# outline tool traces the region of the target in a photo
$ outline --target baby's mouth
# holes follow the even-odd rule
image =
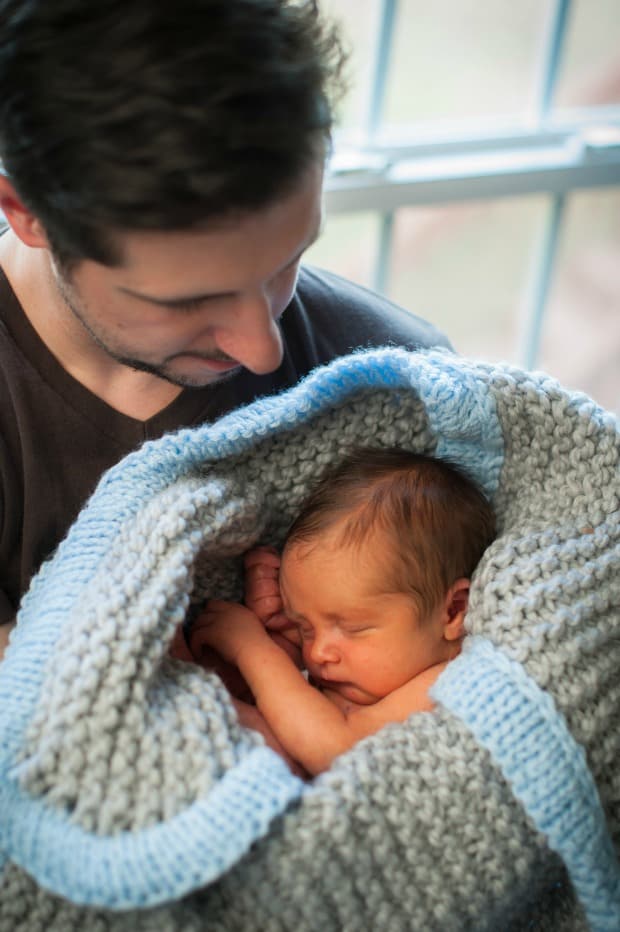
[[[340,688],[354,686],[354,684],[343,681],[317,676],[310,674],[309,677],[309,682],[317,688],[330,689],[337,692]]]

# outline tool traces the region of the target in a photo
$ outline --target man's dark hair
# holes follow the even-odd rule
[[[337,527],[337,545],[359,548],[370,541],[376,548],[376,560],[381,569],[383,592],[410,593],[424,616],[429,616],[458,578],[470,578],[483,553],[495,538],[496,526],[494,512],[484,493],[457,464],[399,448],[380,449],[359,447],[326,472],[304,502],[288,534],[286,546],[311,545],[325,532]]]
[[[111,240],[118,231],[200,229],[261,208],[290,192],[313,161],[325,155],[331,134],[333,94],[339,91],[343,55],[336,31],[318,16],[317,3],[288,0],[115,0],[0,0],[0,159],[20,197],[44,227],[55,255],[64,265],[86,257],[110,265],[120,262]]]

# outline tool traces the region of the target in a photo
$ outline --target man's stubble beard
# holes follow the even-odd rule
[[[234,369],[228,372],[220,373],[203,382],[170,373],[165,365],[154,364],[120,353],[110,346],[93,328],[79,307],[73,296],[74,290],[68,278],[52,260],[52,273],[53,281],[63,302],[74,318],[85,331],[96,346],[110,358],[117,363],[133,370],[146,373],[183,389],[199,389],[229,381],[239,374],[240,369]],[[214,353],[209,359],[229,358]]]

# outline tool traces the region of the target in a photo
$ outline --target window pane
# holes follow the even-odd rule
[[[570,18],[555,98],[556,107],[614,104],[620,104],[620,0],[573,0]]]
[[[378,247],[380,223],[380,217],[376,213],[361,212],[354,214],[339,214],[328,217],[321,238],[304,254],[304,261],[335,272],[368,287],[372,287]]]
[[[602,189],[597,191],[575,192],[567,204],[555,273],[543,326],[539,366],[550,372],[570,387],[585,391],[605,407],[620,414],[620,191],[616,189]]]
[[[337,122],[338,127],[349,132],[365,128],[367,120],[373,70],[376,38],[379,27],[381,7],[379,0],[320,0],[321,9],[329,17],[333,18],[340,24],[342,33],[349,56],[346,72],[348,91],[339,109]]]
[[[389,73],[384,123],[403,124],[419,121],[487,116],[494,114],[524,116],[532,111],[548,4],[539,0],[461,0],[457,3],[452,0],[401,0],[395,32],[392,66]]]
[[[389,294],[400,304],[437,324],[450,338],[455,348],[463,354],[485,359],[518,362],[523,326],[523,302],[533,260],[533,253],[546,214],[547,202],[543,196],[464,204],[443,207],[402,209],[396,214]]]

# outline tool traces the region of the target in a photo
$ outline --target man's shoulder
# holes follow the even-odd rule
[[[450,343],[446,336],[431,323],[397,305],[391,301],[360,285],[343,278],[337,274],[303,265],[300,270],[296,297],[301,311],[316,334],[318,341],[327,343],[331,349],[334,344],[345,344],[351,349],[363,346],[397,345],[415,348],[439,345],[450,347]]]

